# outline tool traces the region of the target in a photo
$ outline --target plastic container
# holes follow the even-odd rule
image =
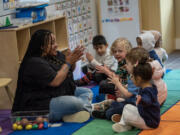
[[[47,4],[42,5],[33,7],[25,8],[20,8],[16,9],[17,13],[16,11],[16,18],[28,18],[26,17],[32,18],[32,22],[34,23],[45,20],[47,15],[45,7],[49,5]]]
[[[13,130],[30,130],[35,129],[33,130],[38,129],[47,129],[48,127],[48,111],[24,111],[22,112],[16,112],[11,115],[11,119],[12,127]]]

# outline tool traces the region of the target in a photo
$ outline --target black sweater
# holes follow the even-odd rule
[[[156,86],[154,85],[151,87],[147,87],[143,89],[141,89],[139,90],[139,94],[137,95],[141,95],[142,98],[137,107],[138,107],[138,110],[140,115],[144,120],[147,126],[153,128],[157,128],[160,122],[160,107],[157,97],[158,92]]]

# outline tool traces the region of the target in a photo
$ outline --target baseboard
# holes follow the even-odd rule
[[[176,45],[176,48],[174,49],[179,50],[180,50],[180,38],[176,38],[176,43],[175,41]]]

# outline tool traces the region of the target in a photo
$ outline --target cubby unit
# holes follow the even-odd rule
[[[30,38],[30,30],[28,27],[27,29],[23,29],[16,32],[17,46],[18,52],[19,60],[20,62],[23,58],[27,49]]]

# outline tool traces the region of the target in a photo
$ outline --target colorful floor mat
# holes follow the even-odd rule
[[[112,124],[114,124],[110,121],[98,119],[91,119],[90,122],[84,123],[84,125],[72,124],[67,124],[63,125],[66,127],[49,128],[48,130],[36,131],[30,131],[22,132],[24,131],[10,133],[12,134],[10,135],[52,135],[56,134],[65,135],[69,135],[73,134],[74,135],[117,135],[117,133],[114,133],[112,130]],[[180,100],[180,89],[179,85],[180,79],[180,70],[173,70],[164,75],[164,79],[167,84],[168,88],[168,96],[166,101],[162,107],[161,108],[161,113],[162,115],[166,111],[174,104],[179,100]],[[98,86],[94,86],[96,87],[90,87],[94,93],[93,102],[98,102],[104,99],[104,95],[98,95]],[[137,129],[133,129],[133,130],[121,133],[118,134],[123,135],[135,135],[139,133],[141,131]],[[169,123],[169,121],[164,119],[161,123],[162,130],[164,130]],[[176,122],[167,128],[174,130],[173,126],[174,127],[176,127],[177,122]],[[168,135],[174,135],[171,131]],[[179,134],[174,134],[176,135],[178,135]],[[176,112],[176,107],[175,110]],[[157,134],[152,134],[155,135]],[[162,134],[165,135],[167,134]]]
[[[179,131],[180,125],[180,101],[174,105],[161,116],[161,121],[159,127],[157,129],[149,130],[145,130],[138,134],[141,135],[180,135],[180,129]]]
[[[168,90],[168,96],[166,101],[161,108],[161,114],[162,114],[166,111],[174,104],[179,100],[180,100],[180,80],[180,70],[173,70],[164,75],[164,80],[167,84]],[[105,120],[104,120],[97,119],[92,121],[85,126],[80,129],[73,134],[74,135],[85,135],[83,134],[90,135],[117,135],[118,133],[113,132],[112,127],[112,122]],[[118,134],[120,135],[136,135],[138,134],[140,130],[136,129],[133,130],[121,133]],[[179,123],[174,123],[171,128],[171,126],[170,125],[170,129],[174,130],[174,127]],[[179,135],[177,134],[173,134],[169,133],[168,135]],[[163,123],[167,124],[168,121],[163,121]],[[150,134],[153,135],[160,135],[158,134]],[[179,126],[180,128],[180,125]]]
[[[62,135],[70,135],[77,130],[84,126],[88,123],[93,120],[92,118],[88,121],[84,123],[79,124],[75,123],[62,123],[62,126],[60,127],[53,128],[49,128],[46,130],[38,130],[24,131],[26,130],[21,131],[17,131],[13,132],[11,128],[10,115],[10,110],[0,110],[0,126],[2,127],[3,131],[0,135],[7,135],[11,133],[11,135],[45,135],[58,134],[60,133]],[[99,86],[97,86],[96,84],[92,84],[85,87],[90,88],[94,94],[92,103],[103,101],[105,96],[103,95],[99,95]]]

